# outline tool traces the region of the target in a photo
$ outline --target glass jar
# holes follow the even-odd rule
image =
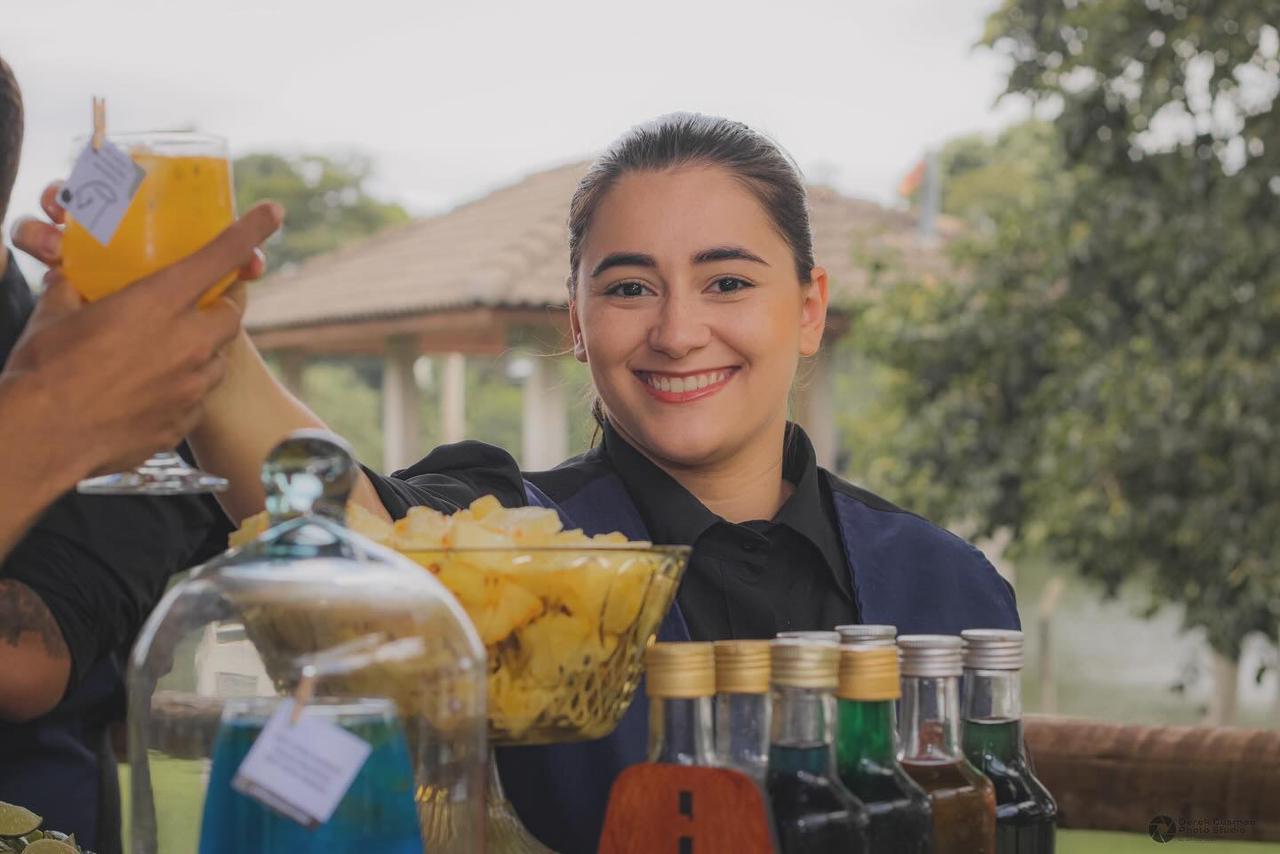
[[[131,655],[128,674],[131,849],[133,854],[364,850],[399,852],[484,850],[486,739],[486,652],[476,631],[453,595],[412,561],[343,527],[344,508],[360,471],[340,439],[319,431],[298,431],[275,448],[262,468],[271,526],[259,538],[190,571],[171,588],[145,624]],[[304,719],[354,735],[366,743],[369,751],[327,821],[293,811],[238,778],[244,759],[274,716],[291,726]]]

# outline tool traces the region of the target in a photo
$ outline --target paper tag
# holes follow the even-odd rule
[[[59,194],[59,202],[98,242],[105,246],[110,242],[146,173],[130,156],[106,140],[96,151],[90,141],[75,162],[70,176]]]
[[[241,764],[232,782],[233,789],[259,801],[305,826],[313,827],[328,821],[371,752],[370,744],[332,722],[310,714],[305,707],[297,723],[290,722],[295,701],[286,700],[281,702]]]

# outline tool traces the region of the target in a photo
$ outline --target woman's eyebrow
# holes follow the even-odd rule
[[[654,268],[658,267],[652,255],[629,252],[616,252],[608,255],[592,270],[591,277],[597,277],[603,272],[613,267],[624,266],[632,266]]]
[[[704,263],[731,260],[742,260],[754,262],[766,266],[770,266],[766,261],[742,247],[734,246],[722,246],[703,250],[693,256],[693,263],[697,264]]]

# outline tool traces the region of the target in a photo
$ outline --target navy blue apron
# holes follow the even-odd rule
[[[874,508],[833,488],[832,493],[858,610],[863,623],[897,625],[900,634],[957,634],[965,628],[1021,628],[1012,590],[976,547],[910,513]],[[528,830],[559,854],[586,854],[596,850],[612,782],[625,767],[646,760],[648,733],[648,704],[642,683],[616,731],[606,738],[585,742],[545,746],[497,748],[496,757],[505,792]],[[619,531],[634,540],[649,540],[644,523],[621,480],[614,474],[591,481],[584,489],[559,504],[526,480],[528,504],[556,509],[567,528],[581,528],[589,535]],[[657,632],[660,641],[686,641],[691,638],[678,605],[674,603]]]

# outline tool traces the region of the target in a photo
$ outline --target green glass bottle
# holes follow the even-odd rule
[[[866,806],[869,816],[868,839],[871,851],[899,854],[928,854],[932,849],[932,817],[928,794],[906,774],[897,759],[898,744],[894,703],[900,694],[899,670],[896,646],[862,647],[846,645],[842,648],[837,696],[838,716],[837,767],[841,780]]]
[[[1022,728],[1020,672],[1023,664],[1023,634],[1017,631],[977,629],[961,633],[965,643],[965,666],[963,680],[963,743],[965,755],[995,784],[997,832],[997,854],[1054,854],[1057,805],[1050,793],[1033,774],[1026,757]]]
[[[900,761],[909,775],[929,794],[933,820],[934,854],[996,854],[994,788],[991,782],[965,758],[961,745],[959,684],[962,671],[962,640],[959,636],[909,635],[898,638],[901,655],[903,748]]]

